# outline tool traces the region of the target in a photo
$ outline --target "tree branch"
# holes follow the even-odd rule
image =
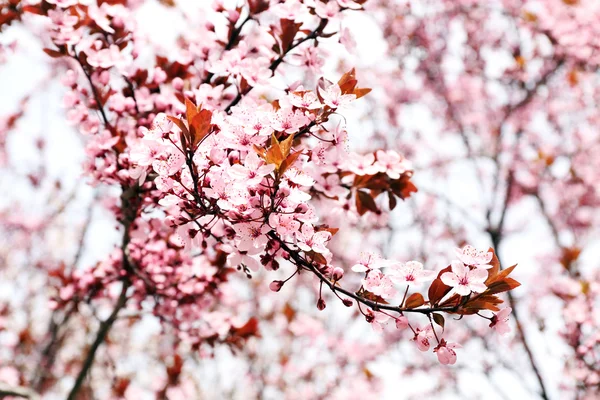
[[[130,281],[124,280],[121,292],[110,316],[106,320],[101,323],[95,339],[87,354],[86,358],[71,390],[66,400],[75,400],[78,393],[89,371],[93,364],[97,350],[104,341],[110,330],[117,318],[119,311],[126,305],[127,297],[127,290],[130,285]]]

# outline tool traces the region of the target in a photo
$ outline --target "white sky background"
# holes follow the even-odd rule
[[[77,189],[77,200],[73,208],[73,221],[79,222],[93,196],[94,190],[85,184],[80,177],[83,154],[79,136],[65,121],[61,98],[65,90],[55,76],[48,81],[47,57],[30,33],[11,28],[0,36],[0,42],[5,44],[18,40],[17,55],[10,55],[10,62],[0,67],[0,116],[14,111],[20,99],[44,82],[48,82],[30,101],[27,113],[9,139],[9,154],[11,162],[23,176],[34,169],[39,161],[34,158],[32,150],[33,138],[43,136],[47,143],[46,161],[50,175],[60,179],[66,189],[65,194]],[[547,229],[542,221],[531,221],[523,233],[509,236],[503,244],[502,255],[506,264],[511,265],[518,262],[520,267],[515,274],[524,286],[516,291],[517,298],[526,294],[534,283],[529,279],[539,263],[536,255],[544,252],[544,242],[539,239],[547,236]],[[179,16],[153,2],[149,2],[139,10],[140,30],[168,48],[178,34],[183,24],[178,24]],[[386,49],[378,26],[365,14],[355,13],[348,21],[353,29],[362,68],[373,65],[380,60]],[[88,265],[104,257],[118,240],[115,222],[101,207],[95,207],[92,227],[86,240],[89,244],[80,265]],[[561,379],[562,363],[559,346],[545,341],[535,329],[528,329],[529,337],[552,398],[558,398],[557,386]],[[35,216],[45,203],[45,198],[32,199],[25,186],[13,176],[2,173],[0,177],[0,208],[26,206],[28,215]],[[454,202],[461,204],[468,198],[478,199],[480,193],[472,173],[472,165],[467,163],[451,173],[446,187],[437,187],[438,192],[448,194]],[[400,374],[401,365],[392,361],[379,364],[374,370],[385,376],[386,398],[397,399],[399,393],[406,393],[427,383],[427,376],[402,378]],[[504,389],[510,398],[531,398],[531,392],[524,391],[514,375],[500,373],[491,378]],[[425,108],[413,107],[407,125],[413,124],[425,133],[438,130]],[[352,144],[361,145],[360,128],[364,115],[354,109],[346,112]],[[466,394],[479,387],[478,377],[463,374],[461,384]],[[0,299],[18,295],[18,289],[10,282],[0,282]],[[527,219],[528,207],[519,207],[519,215],[508,213],[507,226],[513,221]],[[466,348],[459,353],[459,363],[469,363],[465,356],[471,353]],[[325,70],[334,71],[336,62],[332,56]],[[416,175],[417,183],[427,187],[427,180]],[[486,237],[474,246],[487,247],[489,243]],[[73,238],[57,237],[57,244],[68,242]],[[529,387],[537,388],[528,371]],[[498,346],[504,346],[508,341],[498,340]],[[337,73],[330,73],[326,77],[335,79]],[[560,319],[552,324],[554,329],[558,328]],[[501,56],[489,55],[498,58],[499,64],[503,62]],[[521,309],[524,318],[528,310]],[[489,399],[499,398],[490,394]],[[530,209],[537,207],[531,202]],[[401,352],[395,355],[401,359]]]

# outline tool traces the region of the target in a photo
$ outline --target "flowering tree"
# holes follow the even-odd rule
[[[0,354],[0,394],[20,397],[95,398],[358,398],[383,392],[386,379],[372,371],[374,362],[394,358],[397,342],[411,347],[402,351],[403,377],[423,371],[434,385],[415,385],[418,392],[465,391],[458,382],[466,364],[457,363],[457,353],[485,351],[493,361],[478,362],[477,372],[512,371],[526,389],[549,399],[560,387],[549,387],[540,364],[543,354],[531,341],[532,330],[569,349],[563,391],[591,399],[598,394],[597,274],[593,260],[580,262],[598,227],[597,159],[599,136],[594,129],[596,92],[594,18],[600,10],[591,3],[556,0],[556,4],[522,0],[475,1],[291,0],[214,1],[196,5],[171,2],[46,0],[10,1],[0,7],[0,31],[33,39],[48,66],[43,84],[34,85],[0,123],[0,151],[3,174],[19,185],[2,212],[2,280],[16,284],[0,305],[0,329],[6,350]],[[38,91],[60,80],[66,121],[76,130],[72,146],[59,148],[60,157],[81,153],[80,168],[70,181],[43,162],[57,138],[35,137],[29,151],[34,166],[24,174],[15,155],[25,149],[11,141],[28,117]],[[359,46],[365,20],[376,21],[385,50],[370,64]],[[506,259],[530,259],[529,280],[540,283],[515,296],[511,291],[519,286]],[[523,232],[546,246],[534,252],[517,248],[509,242]],[[0,46],[0,61],[8,66],[21,50],[18,41],[7,41]],[[506,334],[515,323],[514,351],[497,342],[495,333]],[[117,236],[99,234],[98,221],[114,220]],[[369,326],[376,332],[374,342],[351,336]],[[162,34],[157,37],[151,15],[160,15]],[[495,385],[494,378],[482,378],[482,392]],[[562,319],[548,309],[564,308]],[[538,230],[526,231],[537,221],[544,222]]]

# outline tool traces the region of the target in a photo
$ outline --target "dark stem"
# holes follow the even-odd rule
[[[536,360],[530,346],[520,319],[518,311],[516,307],[516,300],[509,290],[507,294],[510,305],[512,309],[512,314],[517,330],[518,335],[522,343],[528,357],[532,369],[537,379],[540,389],[540,396],[545,400],[549,400],[545,384]],[[502,263],[498,254],[498,250],[502,239],[501,226],[499,231],[497,229],[496,234],[491,234],[492,242],[500,264],[500,269],[502,269]]]
[[[98,92],[92,80],[90,75],[81,61],[78,56],[72,56],[78,63],[81,67],[90,85],[95,100],[97,104],[97,108],[101,114],[103,120],[105,124],[105,126],[110,128],[110,124],[103,108],[101,100]]]
[[[84,362],[73,386],[66,400],[75,400],[88,373],[93,364],[97,350],[105,340],[109,332],[117,318],[120,311],[126,304],[127,298],[127,290],[130,285],[130,281],[124,280],[121,292],[110,316],[106,320],[101,323],[95,339],[87,354]]]

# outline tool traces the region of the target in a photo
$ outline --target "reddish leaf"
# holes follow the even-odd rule
[[[279,174],[283,174],[288,168],[294,164],[294,163],[302,153],[302,151],[300,150],[289,155],[282,163],[279,169]]]
[[[397,201],[395,196],[394,196],[393,192],[386,192],[388,193],[389,207],[390,210],[394,210],[397,205]]]
[[[376,204],[374,200],[369,193],[359,190],[358,189],[356,197],[356,205],[359,215],[364,215],[368,211],[377,212],[379,211]]]
[[[368,88],[357,88],[359,89],[354,89],[354,92],[353,92],[356,96],[357,99],[362,97],[366,95],[372,91],[372,89]]]
[[[488,271],[488,277],[486,281],[486,285],[494,279],[498,273],[500,269],[500,264],[498,259],[493,248],[489,247],[488,252],[493,252],[493,257],[489,264],[493,266]]]
[[[237,328],[232,328],[234,334],[243,338],[247,338],[251,336],[259,336],[258,331],[258,320],[253,317],[248,320],[246,324],[241,327]]]
[[[48,48],[44,48],[43,51],[48,55],[53,58],[59,58],[64,56],[64,54],[57,50],[50,49]]]
[[[368,291],[363,289],[362,291],[355,293],[358,295],[366,299],[382,304],[388,304],[388,302],[380,296]]]
[[[357,81],[355,77],[355,70],[354,68],[343,75],[338,82],[338,86],[340,87],[342,94],[346,94],[353,93],[356,85]]]
[[[405,307],[410,309],[418,307],[426,303],[423,297],[420,293],[414,293],[408,297],[405,302]]]
[[[448,294],[451,289],[452,288],[444,284],[441,280],[441,276],[443,273],[451,271],[451,266],[448,266],[440,271],[436,279],[432,283],[428,291],[428,296],[429,302],[433,305],[437,305],[442,298]]]
[[[487,294],[496,294],[508,291],[520,286],[520,282],[508,277],[501,280],[495,282],[488,286],[488,289],[484,292]]]
[[[434,322],[442,328],[443,331],[444,329],[445,325],[445,321],[444,316],[438,313],[433,313],[432,315]]]
[[[485,294],[487,295],[478,296],[470,300],[457,312],[461,314],[473,314],[477,312],[482,310],[499,311],[499,304],[503,303],[503,300],[502,300],[496,296]]]
[[[292,44],[295,37],[301,27],[302,23],[296,23],[292,20],[284,19],[280,19],[281,34],[280,36],[282,48],[281,50],[281,54],[285,54],[288,50]]]
[[[194,150],[210,132],[211,130],[212,111],[201,109],[193,119],[190,124],[190,128],[192,132],[193,144]]]

